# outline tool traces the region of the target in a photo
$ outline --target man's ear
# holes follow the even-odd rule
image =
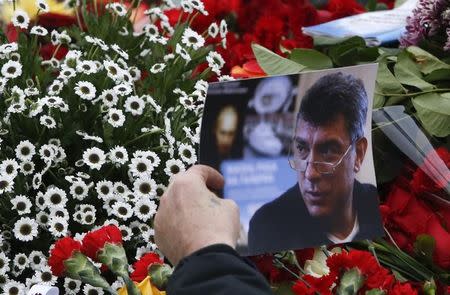
[[[357,141],[356,144],[356,154],[354,171],[357,172],[359,172],[361,166],[365,156],[367,149],[368,143],[366,138],[364,137],[363,137]]]

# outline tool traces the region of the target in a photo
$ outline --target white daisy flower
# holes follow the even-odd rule
[[[158,198],[162,197],[162,196],[165,192],[167,189],[167,187],[166,186],[162,184],[158,184],[156,190],[157,199]]]
[[[47,127],[47,128],[51,129],[56,128],[56,123],[55,119],[47,115],[42,115],[40,118],[40,124]]]
[[[129,73],[131,76],[133,81],[139,81],[141,78],[141,72],[137,67],[133,66],[128,69]]]
[[[164,35],[173,36],[173,35],[175,31],[173,27],[171,26],[169,21],[168,20],[166,21],[161,21],[160,25],[163,30],[165,31]]]
[[[151,105],[155,110],[155,111],[158,115],[160,113],[162,109],[155,101],[150,95],[142,95],[141,98]]]
[[[65,219],[68,220],[70,219],[70,216],[68,211],[66,208],[58,207],[49,207],[50,211],[49,217],[50,219],[54,217],[60,217]]]
[[[49,6],[45,0],[37,0],[36,2],[36,6],[37,6],[39,10],[46,13],[50,11],[50,10]]]
[[[227,22],[224,20],[223,19],[220,23],[220,34],[221,38],[225,38],[228,32]]]
[[[19,165],[16,160],[12,159],[6,159],[2,161],[0,165],[0,174],[3,175],[10,177],[12,179],[16,177],[18,173],[19,167]]]
[[[0,274],[5,274],[10,271],[9,262],[10,264],[10,259],[6,255],[5,253],[0,251]],[[0,286],[1,288],[1,284],[0,282]]]
[[[15,42],[11,42],[13,43],[8,43],[0,45],[0,53],[5,55],[9,54],[18,50],[18,44]]]
[[[25,295],[25,285],[16,281],[12,280],[8,280],[3,287],[3,293],[1,294],[10,295]]]
[[[46,206],[45,200],[44,193],[40,191],[36,193],[35,200],[35,204],[39,209],[43,210],[47,207]]]
[[[59,238],[67,235],[68,233],[68,222],[65,218],[57,216],[54,216],[49,220],[48,225],[48,229],[51,234],[55,237]]]
[[[182,36],[182,43],[189,47],[191,47],[197,50],[202,47],[204,46],[205,42],[204,38],[199,34],[193,30],[188,27],[189,28],[186,28]]]
[[[122,236],[122,238],[124,241],[128,241],[132,239],[133,234],[131,230],[128,226],[124,225],[120,225],[119,228],[121,232]]]
[[[83,288],[83,294],[88,295],[104,295],[104,291],[100,288],[97,288],[92,286],[88,284],[85,284]]]
[[[216,38],[219,32],[219,25],[218,27],[217,23],[213,22],[208,28],[208,33],[210,37],[215,38]]]
[[[119,65],[113,61],[105,60],[103,63],[104,68],[107,70],[107,76],[111,78],[112,80],[117,81],[121,80],[123,77],[123,69],[121,69]]]
[[[39,189],[42,184],[42,173],[36,173],[33,177],[32,181],[32,185],[35,190]]]
[[[70,187],[70,193],[72,196],[74,198],[81,201],[82,200],[87,197],[89,192],[89,188],[87,184],[83,181],[81,180],[77,180],[72,183]]]
[[[123,220],[128,220],[133,214],[133,210],[130,204],[120,201],[118,201],[112,205],[112,213],[117,217]]]
[[[233,76],[227,75],[223,75],[218,77],[218,81],[222,82],[229,81],[235,81],[235,78],[231,77]]]
[[[146,36],[159,36],[159,30],[157,26],[153,24],[145,24],[143,28],[143,32],[144,32]]]
[[[193,146],[186,144],[182,143],[179,147],[178,152],[181,158],[186,164],[191,165],[196,163],[197,159],[196,152]]]
[[[194,9],[200,12],[207,17],[208,13],[205,9],[204,3],[200,0],[182,0],[182,2],[186,2]]]
[[[109,48],[109,47],[102,39],[94,37],[87,35],[86,37],[85,35],[85,40],[89,43],[93,44],[100,47],[103,51],[107,51]]]
[[[81,220],[81,222],[79,223],[86,225],[90,225],[94,224],[96,220],[95,213],[93,212],[84,212],[86,213],[82,213]]]
[[[156,64],[155,64],[151,67],[150,72],[154,74],[160,73],[161,72],[165,69],[166,65],[167,64],[162,63],[158,63]]]
[[[124,104],[125,110],[127,112],[129,112],[134,116],[142,115],[145,107],[145,103],[143,99],[137,96],[131,96],[127,98]]]
[[[208,62],[209,67],[213,69],[219,76],[220,74],[220,69],[224,66],[225,62],[221,55],[217,52],[213,51],[211,51],[206,58],[206,59]],[[218,70],[218,74],[217,72]]]
[[[103,90],[101,96],[100,94],[99,99],[101,99],[103,104],[111,108],[112,107],[116,105],[119,99],[115,91],[111,89],[105,89],[107,90]]]
[[[125,164],[128,160],[128,154],[126,148],[125,148],[122,146],[115,146],[114,148],[110,150],[109,155],[110,160],[114,163],[121,164],[121,165]]]
[[[166,167],[164,170],[165,173],[170,177],[181,172],[187,171],[186,170],[186,168],[184,164],[181,160],[177,159],[168,159],[170,160],[166,161]]]
[[[128,84],[126,83],[121,83],[123,84],[116,85],[113,89],[116,93],[117,94],[123,96],[129,95],[132,91],[132,87]]]
[[[194,110],[195,108],[195,104],[192,97],[190,97],[186,95],[187,96],[180,96],[179,100],[181,104],[182,105],[183,105],[185,109],[190,110]]]
[[[12,178],[6,175],[4,175],[0,174],[0,194],[2,194],[6,192],[11,192],[13,189],[14,183]]]
[[[75,295],[79,294],[79,290],[80,292],[82,282],[78,280],[70,279],[72,278],[65,277],[64,280],[64,287],[65,291],[64,294],[71,295]]]
[[[28,259],[30,263],[30,267],[35,270],[40,269],[46,265],[46,260],[47,260],[43,252],[34,250],[29,254]]]
[[[54,207],[60,208],[64,208],[67,201],[68,201],[66,192],[63,190],[59,188],[55,187],[49,187],[44,195],[44,198],[48,208],[56,208]]]
[[[125,6],[119,3],[110,3],[106,5],[105,8],[118,15],[119,16],[124,16],[127,14],[127,10]]]
[[[59,41],[64,44],[69,44],[71,41],[71,37],[68,35],[66,30],[63,30],[58,36]]]
[[[166,55],[163,57],[163,58],[166,63],[175,58],[175,55],[171,53]]]
[[[128,30],[124,25],[118,32],[119,35],[124,36],[128,36],[129,34]]]
[[[188,0],[182,0],[181,3],[180,2],[182,8],[185,13],[192,14],[194,9],[193,8],[190,4]]]
[[[29,261],[27,256],[23,253],[19,253],[17,254],[16,254],[13,261],[13,265],[18,267],[19,269],[23,270],[29,266]]]
[[[34,162],[30,161],[24,161],[20,163],[20,170],[23,175],[29,175],[33,174],[35,167],[35,166]]]
[[[135,214],[138,218],[144,222],[148,221],[149,219],[153,217],[156,212],[157,208],[157,206],[155,202],[151,200],[144,198],[143,198],[136,202],[134,209]]]
[[[60,45],[61,43],[59,36],[60,35],[58,31],[56,30],[52,30],[51,35],[51,43],[55,46]]]
[[[55,158],[56,154],[56,149],[54,145],[48,144],[43,144],[39,150],[39,154],[44,162],[49,162],[53,160]]]
[[[149,160],[145,158],[132,158],[130,164],[128,165],[130,173],[132,173],[133,176],[138,177],[151,175],[154,169],[154,167],[153,163]]]
[[[17,211],[18,214],[21,215],[27,214],[32,212],[31,211],[32,203],[31,202],[26,196],[22,195],[18,195],[13,198],[9,201],[11,202],[13,206],[12,209]]]
[[[83,159],[84,163],[90,167],[91,169],[95,169],[100,170],[101,166],[105,163],[106,157],[104,151],[96,147],[94,147],[86,150],[83,154]]]
[[[112,108],[108,110],[108,114],[106,116],[107,122],[116,128],[123,126],[124,123],[126,118],[122,110],[114,108]]]
[[[104,202],[102,208],[107,211],[108,216],[110,216],[114,213],[112,211],[112,207],[116,202],[120,201],[124,201],[125,200],[121,197],[117,195],[112,195],[108,197],[104,200]]]
[[[80,81],[76,83],[76,87],[74,89],[76,94],[81,97],[81,98],[86,100],[90,100],[94,99],[96,94],[96,90],[95,86],[91,83],[86,81]]]
[[[22,73],[22,65],[18,62],[10,60],[9,60],[2,66],[1,70],[1,74],[2,74],[4,78],[11,79],[13,79],[20,76]]]
[[[52,84],[48,86],[48,94],[53,95],[57,95],[62,91],[64,84],[59,80],[54,80]]]
[[[64,65],[61,68],[59,76],[60,77],[64,80],[67,81],[71,78],[75,77],[76,75],[76,71],[73,69]]]
[[[22,217],[15,223],[13,233],[14,231],[14,235],[18,240],[26,242],[33,240],[38,234],[38,225],[35,220],[28,217]]]
[[[26,96],[36,96],[40,94],[39,90],[35,87],[29,87],[25,88],[24,92]]]
[[[76,68],[77,72],[88,75],[97,73],[99,71],[95,62],[90,60],[84,60],[86,61],[81,61],[77,64]]]
[[[34,275],[33,278],[36,281],[43,285],[51,286],[55,285],[57,281],[57,277],[53,275],[50,266],[46,265],[39,270],[36,270]]]
[[[98,182],[97,181],[96,187],[97,188],[95,188],[99,198],[104,200],[109,197],[113,195],[113,184],[111,181],[103,180]]]
[[[116,44],[112,44],[114,45],[111,45],[111,48],[123,58],[127,60],[128,60],[129,57],[127,53],[123,50]]]
[[[0,94],[2,94],[6,85],[8,81],[6,78],[1,77],[0,80]]]
[[[120,181],[114,183],[114,187],[113,189],[115,194],[123,196],[125,194],[129,192],[129,188],[123,183]]]
[[[41,26],[36,26],[38,25],[31,27],[30,33],[36,35],[40,36],[44,36],[48,35],[48,30],[45,28]]]
[[[191,61],[191,57],[187,51],[178,43],[176,45],[176,53],[178,54],[187,62]]]
[[[156,183],[151,177],[147,176],[141,176],[134,181],[133,185],[135,194],[139,197],[142,198],[148,198],[153,199],[156,195],[156,187],[157,187]]]
[[[20,9],[16,9],[14,12],[13,16],[11,21],[15,27],[19,27],[23,29],[27,29],[30,21],[30,19],[28,15],[24,10]]]
[[[155,152],[151,151],[148,151],[138,150],[133,153],[133,157],[136,158],[145,158],[151,161],[152,166],[155,167],[159,166],[160,162],[161,161],[159,157]]]

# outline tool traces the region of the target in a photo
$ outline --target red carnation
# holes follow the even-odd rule
[[[82,245],[77,241],[70,237],[65,237],[60,239],[55,243],[55,247],[51,250],[49,260],[48,258],[48,263],[54,275],[59,276],[63,274],[65,270],[64,261],[72,257],[73,253],[76,251],[80,251]]]
[[[83,239],[82,244],[83,244],[81,249],[83,254],[95,260],[96,260],[98,252],[103,249],[106,243],[117,244],[122,245],[122,237],[120,229],[114,225],[109,225],[101,228],[95,231],[89,232]]]
[[[148,275],[148,270],[150,266],[156,263],[158,264],[162,264],[164,263],[160,257],[155,253],[150,252],[150,253],[145,254],[140,260],[136,261],[133,265],[134,270],[130,277],[131,277],[132,280],[136,282],[140,282],[144,280]]]
[[[404,284],[398,283],[394,285],[394,286],[390,291],[388,294],[391,295],[416,295],[418,294],[417,290],[412,287],[411,284],[407,283]]]
[[[310,275],[306,275],[302,276],[302,280],[297,280],[292,289],[295,294],[302,295],[314,295],[318,293],[322,295],[331,295],[331,289],[332,285],[336,282],[336,276],[330,273],[329,275],[323,276],[319,278],[314,277]]]

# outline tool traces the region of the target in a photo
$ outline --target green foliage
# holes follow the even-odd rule
[[[359,289],[363,286],[364,282],[364,277],[357,268],[352,268],[344,273],[341,278],[340,283],[337,289],[336,294],[339,295],[355,295],[357,294]]]

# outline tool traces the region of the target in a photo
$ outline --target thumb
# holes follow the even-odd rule
[[[216,170],[208,166],[204,165],[195,165],[188,169],[187,173],[190,174],[195,175],[201,178],[208,188],[213,189],[222,189],[224,185],[224,179],[222,175]]]

